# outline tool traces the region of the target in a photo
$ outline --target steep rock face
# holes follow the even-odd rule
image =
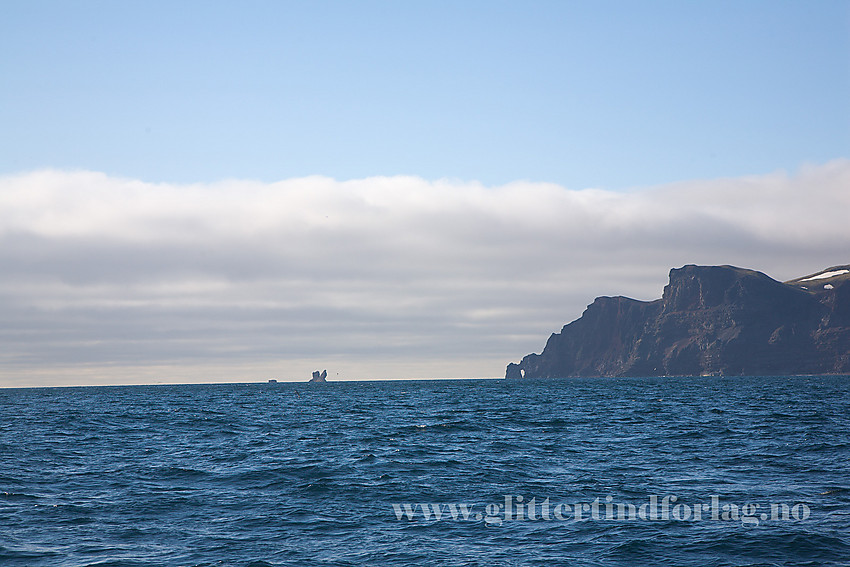
[[[542,353],[528,355],[518,364],[508,364],[505,378],[546,378],[576,376],[622,376],[811,374],[850,372],[850,267],[834,267],[817,274],[782,283],[756,271],[726,266],[688,266],[670,271],[670,280],[659,300],[644,302],[622,297],[599,297],[589,306],[581,317],[550,337]]]

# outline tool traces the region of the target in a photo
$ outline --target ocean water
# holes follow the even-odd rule
[[[444,565],[489,566],[560,565],[593,566],[850,565],[850,377],[699,378],[579,379],[540,382],[460,381],[200,385],[23,389],[0,389],[0,566],[349,566]]]

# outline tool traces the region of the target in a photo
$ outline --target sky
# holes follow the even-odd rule
[[[739,265],[785,280],[850,261],[850,2],[831,2],[224,2],[58,2],[5,0],[0,10],[0,386],[306,380],[314,369],[327,368],[331,379],[502,377],[507,363],[541,350],[548,335],[578,316],[596,295],[660,298],[669,269],[690,263]]]

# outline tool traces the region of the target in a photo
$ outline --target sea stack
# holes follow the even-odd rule
[[[526,355],[520,363],[509,363],[505,378],[522,379],[594,376],[755,375],[850,374],[850,265],[838,266],[782,283],[760,272],[728,266],[687,266],[671,270],[662,298],[652,301],[640,301],[624,297],[598,297],[580,317],[550,336],[542,353]]]
[[[321,373],[317,370],[312,372],[312,378],[308,382],[327,382],[327,370],[323,370]]]

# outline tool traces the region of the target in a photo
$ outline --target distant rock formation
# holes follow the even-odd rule
[[[598,297],[585,311],[580,318],[564,326],[560,333],[552,334],[541,354],[528,354],[519,364],[509,363],[505,374],[507,379],[596,376],[739,375],[782,375],[850,373],[850,265],[832,267],[812,275],[781,283],[760,272],[728,266],[704,266],[688,265],[671,271],[661,299],[647,302],[623,297]]]
[[[327,382],[327,370],[323,370],[321,373],[317,370],[312,372],[312,378],[308,382]]]

